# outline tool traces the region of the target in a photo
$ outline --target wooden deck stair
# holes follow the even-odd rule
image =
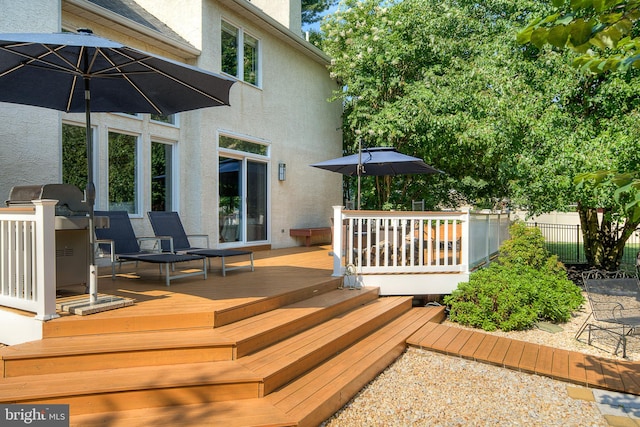
[[[190,321],[179,322],[180,329],[170,329],[164,324],[158,325],[158,330],[135,329],[129,332],[123,331],[124,320],[120,319],[110,332],[74,336],[60,336],[0,349],[3,379],[0,379],[0,403],[70,403],[71,425],[139,426],[154,425],[270,425],[274,426],[315,425],[328,417],[403,352],[408,337],[428,321],[442,321],[445,312],[440,308],[412,308],[411,297],[378,298],[377,289],[345,290],[334,289],[320,292],[300,291],[297,297],[275,297],[280,305],[268,310],[248,306],[223,314],[234,322],[223,321],[220,327],[182,327]]]

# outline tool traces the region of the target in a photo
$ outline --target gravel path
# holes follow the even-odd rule
[[[539,376],[424,350],[409,348],[399,359],[371,382],[337,413],[323,424],[324,427],[407,426],[571,426],[581,427],[609,425],[595,403],[570,397],[566,387],[579,388],[581,387]],[[563,330],[553,333],[540,329],[507,333],[499,331],[494,334],[516,339],[609,358],[621,358],[611,354],[611,349],[606,342],[596,347],[577,341],[573,336],[589,314],[588,308],[583,307],[570,322],[560,325]],[[640,361],[640,338],[629,339],[627,360]],[[460,326],[447,321],[450,326]]]

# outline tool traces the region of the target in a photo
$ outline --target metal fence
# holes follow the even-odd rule
[[[557,224],[548,224],[531,222],[526,225],[540,229],[545,239],[546,248],[552,253],[557,255],[562,262],[566,264],[579,264],[586,263],[583,245],[581,225]],[[621,261],[621,265],[635,266],[637,253],[640,249],[640,229],[637,229],[632,235],[626,243],[624,253]]]

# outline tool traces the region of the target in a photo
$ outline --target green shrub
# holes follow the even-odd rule
[[[550,255],[544,248],[544,239],[538,228],[528,228],[524,223],[516,223],[510,228],[511,238],[503,243],[497,260],[487,267],[471,274],[469,282],[460,283],[457,289],[443,300],[450,307],[449,320],[490,331],[500,329],[507,331],[529,329],[540,319],[557,323],[569,321],[572,312],[582,304],[583,300],[580,288],[568,279],[564,268],[555,255]]]

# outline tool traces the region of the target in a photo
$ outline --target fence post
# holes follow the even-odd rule
[[[36,271],[35,278],[36,282],[34,299],[37,303],[36,319],[44,321],[59,317],[56,313],[56,264],[55,241],[55,206],[58,200],[33,200],[32,202],[35,206],[36,219],[35,224],[36,245],[35,250],[36,266],[35,264]]]
[[[337,277],[342,276],[342,255],[343,233],[342,206],[333,206],[333,249],[331,253],[333,257],[333,272],[332,276]]]
[[[580,225],[576,225],[576,263],[580,263]]]

